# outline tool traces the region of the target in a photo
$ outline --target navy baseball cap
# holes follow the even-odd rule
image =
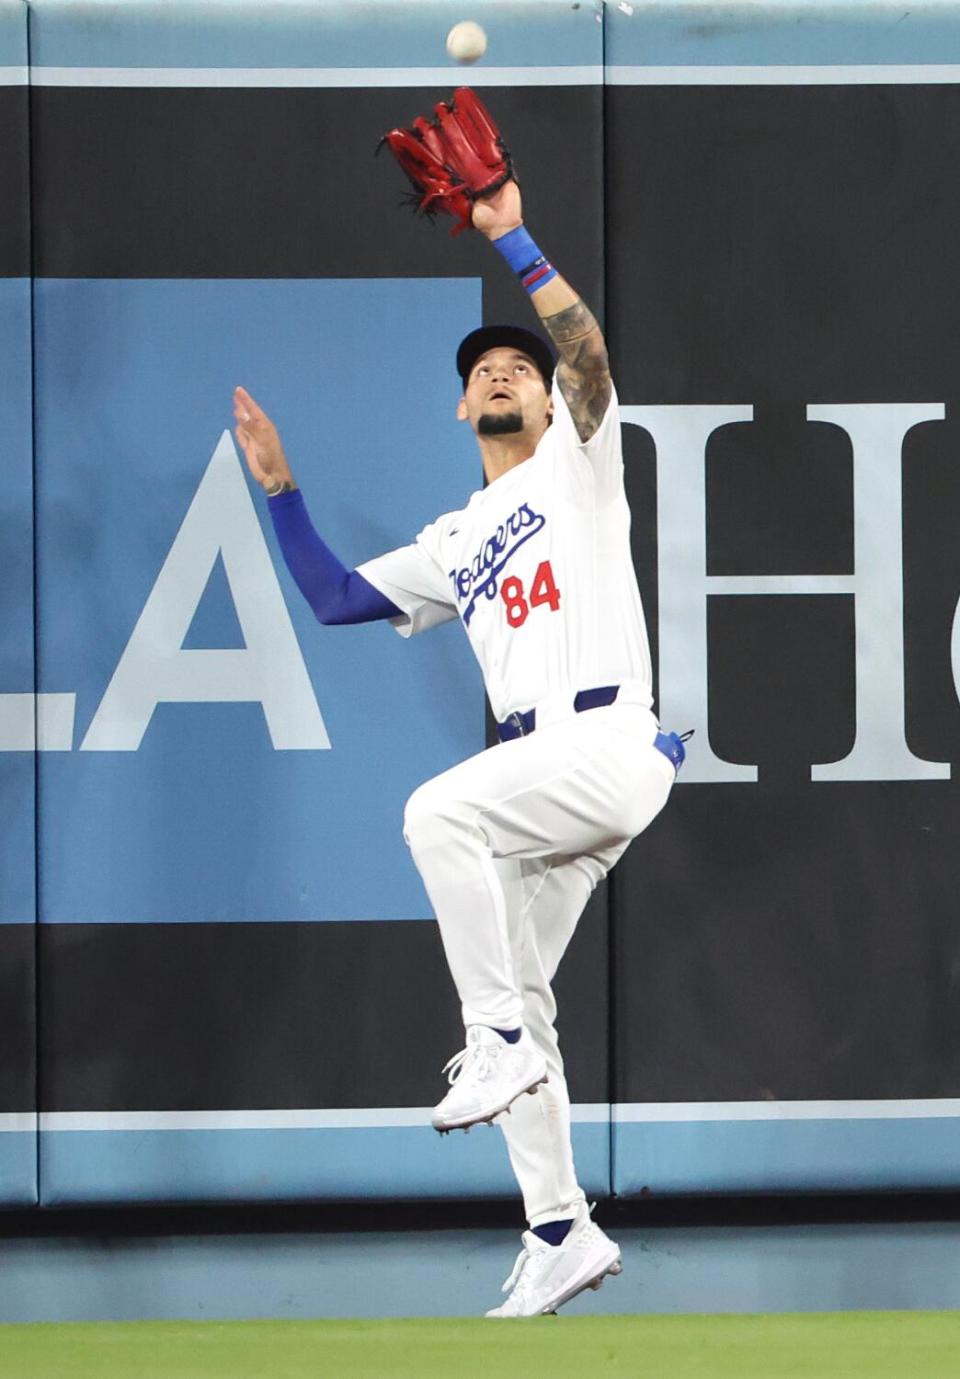
[[[544,380],[546,388],[550,391],[556,360],[553,350],[542,337],[521,327],[508,324],[481,326],[467,335],[458,348],[456,358],[456,367],[465,388],[471,371],[477,359],[491,349],[498,347],[512,348],[526,354],[534,361]]]

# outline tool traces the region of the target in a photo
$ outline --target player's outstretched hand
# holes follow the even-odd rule
[[[477,199],[474,203],[472,213],[472,222],[474,227],[490,239],[498,239],[522,223],[522,205],[520,192],[516,181],[511,179],[495,192]]]
[[[270,488],[283,481],[293,483],[292,475],[275,425],[244,388],[238,387],[234,390],[233,399],[236,438],[244,454],[250,472],[255,481],[265,488]]]

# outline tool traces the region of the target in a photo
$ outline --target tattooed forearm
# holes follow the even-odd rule
[[[559,387],[568,405],[581,441],[585,442],[595,433],[604,417],[612,395],[612,388],[607,351],[602,334],[593,315],[581,300],[569,307],[543,318],[543,324],[556,345],[560,359],[557,371]]]

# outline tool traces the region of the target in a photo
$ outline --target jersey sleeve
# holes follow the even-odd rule
[[[399,608],[354,571],[348,571],[313,528],[301,490],[295,489],[267,499],[267,504],[279,545],[287,567],[318,620],[327,625],[347,624],[388,619],[399,616]]]
[[[400,615],[390,619],[391,624],[403,637],[409,637],[458,617],[456,606],[451,600],[450,582],[437,559],[435,525],[421,532],[413,543],[377,557],[358,566],[356,571],[402,611]]]
[[[551,430],[555,430],[559,449],[574,457],[570,478],[576,487],[588,477],[599,500],[604,503],[623,492],[623,463],[622,440],[617,393],[613,388],[607,409],[598,429],[586,442],[581,441],[567,403],[555,375],[552,392],[554,415]]]

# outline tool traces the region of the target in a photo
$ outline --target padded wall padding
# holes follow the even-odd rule
[[[404,646],[385,629],[319,629],[291,583],[229,437],[229,390],[243,381],[276,417],[320,530],[350,564],[398,544],[480,482],[474,446],[456,422],[455,342],[477,321],[532,320],[521,291],[484,243],[402,209],[406,182],[376,141],[470,80],[497,114],[517,161],[530,231],[605,321],[622,411],[634,545],[666,728],[697,730],[671,803],[593,901],[557,983],[581,1174],[590,1193],[955,1187],[960,1153],[955,855],[959,747],[957,359],[960,7],[712,6],[710,26],[691,21],[691,6],[540,3],[489,6],[489,56],[466,72],[442,52],[456,5],[111,5],[35,0],[31,13],[40,691],[50,699],[41,759],[40,908],[44,1202],[501,1193],[511,1182],[497,1134],[440,1146],[424,1124],[461,1031],[428,906],[399,834],[403,800],[416,783],[489,741],[477,671],[455,626]],[[26,831],[9,922],[13,1003],[28,1011],[32,857]],[[0,222],[0,275],[26,310],[25,218]],[[27,655],[32,572],[10,608]],[[3,146],[25,195],[24,122]],[[251,666],[284,668],[257,701]],[[0,691],[31,691],[24,661]]]
[[[957,403],[960,351],[952,310],[960,295],[960,261],[955,248],[960,87],[875,75],[871,83],[789,75],[773,67],[732,77],[736,34],[675,37],[673,64],[664,38],[662,80],[637,54],[635,29],[610,16],[607,56],[623,73],[607,90],[609,326],[627,410],[637,558],[657,621],[661,712],[674,729],[696,728],[686,768],[666,814],[620,863],[614,899],[616,1097],[626,1121],[616,1129],[617,1191],[955,1185],[956,1120],[842,1123],[855,1102],[905,1099],[904,1114],[951,1115],[915,1102],[960,1096],[956,899],[960,723],[950,641],[960,585]],[[741,39],[751,61],[779,62],[779,25],[759,11]],[[769,1127],[771,1120],[815,1113],[785,1104],[822,1102],[837,1124]],[[755,1103],[725,1112],[687,1103]],[[953,55],[960,53],[960,18],[952,16]]]
[[[136,6],[133,10],[39,3],[34,10],[39,468],[41,545],[40,634],[48,671],[78,688],[74,752],[44,759],[42,974],[52,999],[42,1007],[45,1202],[232,1196],[356,1195],[361,1163],[375,1195],[511,1192],[500,1134],[437,1150],[424,1112],[445,1087],[438,1070],[463,1040],[428,903],[400,836],[404,799],[419,782],[484,746],[483,689],[462,633],[454,626],[404,644],[387,627],[319,629],[283,568],[259,494],[250,495],[228,435],[231,387],[242,381],[277,420],[319,530],[349,564],[410,540],[428,520],[463,503],[482,480],[474,443],[453,417],[460,389],[452,361],[459,338],[482,320],[535,320],[523,292],[484,242],[411,215],[403,173],[375,146],[385,130],[427,111],[465,77],[442,53],[451,6],[361,9]],[[527,89],[510,77],[483,93],[506,131],[522,172],[529,223],[599,312],[603,310],[602,35],[592,13],[523,3],[500,8],[490,36],[503,52],[590,71],[573,85]],[[285,717],[255,703],[149,703],[146,656],[137,675],[137,630],[153,598],[196,603],[179,655],[256,653],[256,597],[240,588],[239,573],[256,560],[260,590],[273,580],[254,547],[261,527],[278,577],[276,612],[290,620],[285,653],[320,711],[312,739],[276,742]],[[603,901],[593,905],[562,1011],[575,1094],[594,1118],[577,1127],[584,1176],[594,1192],[609,1190],[607,1102],[607,925]],[[198,1112],[224,1127],[236,1111],[268,1114],[273,1137],[290,1108],[321,1113],[320,1139],[253,1170],[277,1140],[191,1139]],[[413,75],[352,85],[386,30],[393,34],[390,63],[409,63]],[[131,1161],[121,1137],[156,1111],[167,1128]],[[271,64],[308,70],[302,87],[270,86]],[[582,190],[575,218],[556,192],[574,177]],[[213,486],[204,526],[187,514],[204,485]],[[135,67],[129,86],[109,86],[98,70]],[[343,1111],[355,1149],[326,1140]],[[403,1151],[386,1149],[376,1127],[405,1135]],[[192,529],[209,568],[190,567]],[[75,63],[76,85],[43,75]],[[268,85],[243,89],[249,67]]]
[[[3,188],[0,233],[0,433],[3,437],[3,482],[0,486],[0,529],[3,533],[3,575],[0,586],[0,817],[0,1062],[0,1203],[24,1204],[36,1201],[35,974],[35,788],[34,753],[33,498],[29,185],[29,145],[26,7],[4,1],[0,5],[0,184]]]

